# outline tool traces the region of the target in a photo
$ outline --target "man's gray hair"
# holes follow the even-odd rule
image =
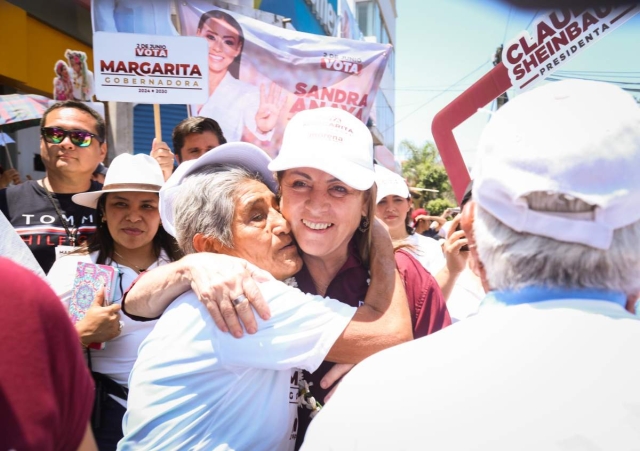
[[[474,231],[478,254],[485,268],[487,281],[491,288],[497,290],[515,290],[532,285],[553,287],[602,289],[620,291],[628,295],[640,292],[640,221],[615,230],[611,246],[607,251],[575,243],[561,242],[547,237],[517,232],[501,222],[477,204],[474,224]],[[590,216],[594,213],[594,207],[578,199],[554,193],[536,192],[526,197],[531,210],[555,212],[551,214]]]
[[[196,253],[193,244],[193,237],[198,233],[215,238],[228,248],[233,248],[232,225],[235,213],[235,195],[238,188],[248,180],[263,181],[259,174],[253,173],[240,166],[224,164],[205,165],[185,178],[181,185],[180,190],[174,201],[174,210],[176,238],[180,247],[185,254]]]

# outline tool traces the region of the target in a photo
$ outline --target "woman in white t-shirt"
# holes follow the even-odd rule
[[[92,428],[100,451],[116,449],[117,443],[122,437],[122,419],[127,406],[128,380],[137,356],[138,347],[154,327],[155,321],[142,322],[134,321],[119,313],[124,292],[140,273],[175,260],[180,257],[176,242],[161,226],[158,208],[158,193],[164,181],[161,169],[156,161],[147,155],[122,154],[113,160],[102,191],[75,194],[72,198],[75,203],[96,209],[97,231],[84,247],[55,261],[47,277],[52,287],[65,304],[69,305],[78,262],[96,263],[113,266],[116,270],[116,281],[110,305],[105,305],[96,299],[83,318],[75,324],[81,344],[85,349],[88,363],[96,383],[96,399],[92,421]],[[105,343],[104,349],[91,349],[93,343]]]

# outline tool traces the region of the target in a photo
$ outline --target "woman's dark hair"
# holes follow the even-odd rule
[[[223,20],[234,28],[238,32],[240,48],[240,51],[227,70],[234,78],[239,79],[239,75],[242,52],[243,50],[245,41],[243,32],[241,27],[235,18],[223,11],[219,10],[212,10],[202,14],[198,23],[197,30],[200,31],[203,27],[206,21],[210,19],[216,19]]]
[[[412,217],[413,207],[411,206],[411,202],[412,198],[411,195],[406,199],[409,203],[410,207],[405,218],[405,229],[408,235],[412,235],[415,233],[415,229],[411,226],[412,222]]]
[[[96,232],[88,239],[87,244],[80,249],[79,252],[86,253],[99,252],[96,262],[98,264],[107,264],[107,259],[113,259],[114,245],[114,241],[108,229],[106,222],[103,221],[106,200],[108,193],[100,195],[96,209]],[[165,251],[170,261],[175,261],[180,259],[183,255],[179,248],[175,239],[165,231],[161,224],[153,240],[154,253],[159,257],[161,250]]]
[[[413,209],[412,205],[409,209],[405,218],[405,228],[408,235],[411,235],[415,234],[415,228],[411,226],[413,222],[412,217]],[[411,206],[411,204],[412,200],[411,196],[407,198]]]

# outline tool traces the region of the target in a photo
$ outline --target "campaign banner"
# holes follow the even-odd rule
[[[208,75],[207,98],[196,102],[183,98],[182,103],[189,104],[191,114],[209,117],[219,122],[226,140],[253,142],[274,157],[280,147],[284,128],[293,115],[302,110],[327,106],[345,109],[366,123],[391,50],[391,45],[309,34],[267,24],[240,14],[212,6],[209,0],[186,0],[170,4],[165,0],[122,0],[116,3],[116,8],[122,8],[128,3],[140,3],[140,8],[149,8],[158,3],[154,18],[162,23],[157,28],[167,35],[178,33],[184,37],[193,37],[205,43],[204,57],[208,60]],[[118,18],[115,28],[121,32],[139,29],[135,14],[123,21],[123,15],[104,7],[107,0],[93,0],[94,30],[98,35],[98,24],[105,23],[97,14]],[[167,19],[159,17],[158,11],[174,11],[177,19],[170,28],[166,26]],[[112,44],[113,52],[123,52],[120,46]],[[163,102],[152,96],[147,102]],[[146,19],[146,29],[151,26]]]
[[[205,40],[197,37],[163,36],[125,33],[95,32],[93,40],[96,96],[99,100],[144,103],[173,104],[196,103],[205,102],[208,97],[208,76],[207,45]]]
[[[609,34],[640,11],[640,3],[617,6],[612,5],[586,8],[568,8],[552,11],[542,16],[535,22],[533,36],[528,31],[524,31],[504,45],[502,60],[507,69],[513,86],[519,90],[532,87],[537,82],[549,76],[568,60],[603,37]]]

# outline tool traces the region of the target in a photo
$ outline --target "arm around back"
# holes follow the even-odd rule
[[[269,309],[257,286],[256,281],[265,281],[273,279],[270,274],[241,259],[225,255],[203,252],[185,256],[180,260],[154,269],[139,277],[130,288],[123,301],[123,312],[134,320],[157,319],[177,297],[192,289],[205,306],[220,329],[225,332],[229,331],[236,337],[242,336],[242,329],[231,301],[232,292],[236,297],[244,293],[261,318],[266,319],[270,316]],[[253,310],[249,308],[239,318],[249,332],[255,332],[256,326]]]
[[[386,348],[408,341],[413,338],[411,320],[405,290],[396,268],[393,246],[389,234],[379,221],[375,219],[372,223],[373,244],[371,250],[371,283],[363,304],[359,307],[351,321],[336,342],[327,355],[326,360],[338,363],[357,363],[369,356]]]

